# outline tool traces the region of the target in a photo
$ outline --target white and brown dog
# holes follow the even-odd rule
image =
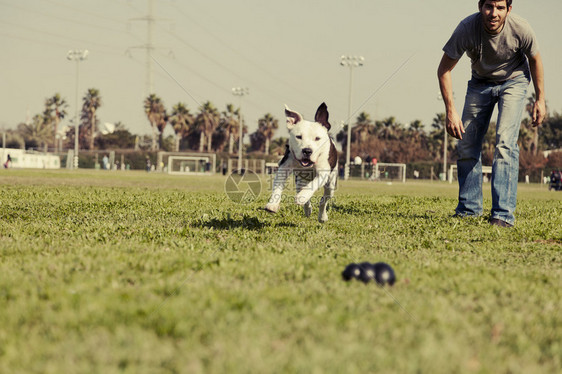
[[[324,193],[319,204],[319,221],[324,222],[328,220],[326,209],[326,204],[333,195],[336,187],[337,173],[337,150],[328,132],[331,126],[328,121],[329,115],[326,104],[322,103],[317,110],[314,122],[304,120],[301,114],[286,107],[285,110],[287,125],[289,132],[289,143],[274,180],[271,197],[265,208],[268,212],[276,213],[279,209],[285,184],[291,173],[295,174],[296,197],[294,202],[304,207],[304,211],[307,218],[311,213],[311,198],[320,187],[324,187]]]

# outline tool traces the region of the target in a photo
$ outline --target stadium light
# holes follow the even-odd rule
[[[346,157],[346,161],[344,170],[344,178],[345,180],[349,179],[350,169],[350,160],[351,138],[351,118],[352,96],[353,72],[353,68],[363,66],[364,60],[365,60],[363,56],[350,56],[342,55],[340,64],[345,67],[349,67],[350,74],[349,85],[348,110],[348,114],[347,121],[348,125],[347,134]]]
[[[242,171],[242,158],[243,136],[243,117],[241,113],[241,109],[242,97],[249,94],[249,88],[235,87],[232,90],[233,95],[240,97],[240,101],[239,124],[239,148],[238,163],[238,167],[241,174]]]
[[[78,101],[79,79],[79,62],[85,60],[89,54],[89,50],[80,50],[76,49],[74,50],[69,50],[67,54],[67,59],[70,61],[76,61],[76,80],[75,103],[75,137],[74,154],[74,158],[73,167],[78,169],[78,164],[79,134],[78,111]]]

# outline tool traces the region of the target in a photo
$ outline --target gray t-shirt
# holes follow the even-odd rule
[[[446,44],[443,49],[447,56],[456,60],[460,59],[465,52],[471,60],[472,74],[474,78],[492,81],[502,81],[510,79],[529,71],[527,57],[535,56],[539,52],[535,34],[527,21],[519,16],[512,13],[508,14],[504,27],[500,33],[495,35],[489,34],[484,27],[481,13],[475,13],[461,21]]]

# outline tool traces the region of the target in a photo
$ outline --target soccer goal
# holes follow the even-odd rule
[[[451,184],[454,180],[458,180],[457,167],[458,166],[454,164],[450,166],[448,176],[448,180]],[[482,166],[483,182],[487,182],[491,180],[492,166]]]
[[[405,183],[406,181],[406,164],[400,163],[380,163],[380,162],[375,165],[374,172],[371,178],[372,179],[380,181],[399,181]]]
[[[168,156],[167,169],[168,174],[185,175],[210,175],[214,174],[214,158],[207,156]]]

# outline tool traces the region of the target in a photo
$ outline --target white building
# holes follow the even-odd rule
[[[59,156],[37,152],[28,152],[22,149],[0,148],[0,160],[3,168],[7,160],[9,154],[11,161],[11,165],[8,167],[15,168],[26,168],[49,169],[60,169],[60,160]]]

